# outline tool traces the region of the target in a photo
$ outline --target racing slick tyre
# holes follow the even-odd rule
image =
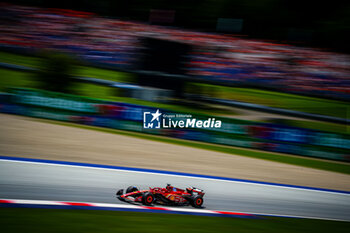
[[[196,208],[200,208],[202,206],[203,202],[203,197],[198,195],[196,196],[194,196],[191,202],[191,205]]]
[[[128,193],[138,191],[138,189],[134,186],[130,186],[126,189],[126,193]]]
[[[147,192],[143,194],[142,199],[142,203],[145,205],[152,205],[155,199],[153,194],[149,192]]]

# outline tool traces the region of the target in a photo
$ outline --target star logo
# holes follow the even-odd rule
[[[158,108],[155,112],[145,111],[143,113],[143,128],[146,129],[160,129],[161,127],[160,117],[162,114],[159,110]]]
[[[156,112],[151,114],[153,117],[151,121],[152,122],[156,119],[158,122],[159,120],[159,115],[160,117],[162,113],[159,112],[159,110],[158,108]]]

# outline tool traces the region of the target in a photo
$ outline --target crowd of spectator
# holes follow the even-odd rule
[[[92,13],[61,9],[48,9],[7,4],[1,4],[0,9],[0,46],[30,49],[48,49],[57,50],[76,55],[85,60],[107,64],[126,69],[131,69],[137,57],[137,53],[142,45],[139,39],[145,36],[184,42],[193,45],[193,50],[191,54],[191,62],[187,64],[188,74],[219,83],[232,85],[239,84],[279,88],[282,91],[330,96],[350,99],[350,55],[326,51],[318,49],[301,47],[273,42],[249,39],[222,34],[207,33],[154,25],[138,22],[126,21],[102,17]]]

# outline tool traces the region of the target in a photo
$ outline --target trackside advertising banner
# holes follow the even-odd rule
[[[0,94],[0,112],[78,123],[88,125],[118,129],[126,130],[190,140],[250,148],[315,157],[325,158],[344,161],[350,161],[350,137],[346,135],[305,129],[276,124],[261,123],[199,114],[175,112],[167,110],[137,105],[113,102],[65,94],[32,89],[14,88],[10,94],[6,93]]]

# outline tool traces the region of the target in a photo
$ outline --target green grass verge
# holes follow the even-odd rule
[[[23,72],[5,69],[0,69],[0,91],[6,91],[7,88],[10,87],[16,86],[21,87],[33,87],[39,84],[33,79],[33,75],[30,73]]]
[[[214,85],[204,84],[196,84],[201,86],[202,90],[210,95],[220,98],[230,99],[240,101],[259,104],[273,107],[282,108],[317,114],[333,116],[344,118],[347,118],[350,112],[350,106],[347,102],[317,98],[310,97],[285,93],[261,90],[246,88],[234,88]]]
[[[0,62],[8,63],[13,64],[26,66],[34,68],[38,68],[40,65],[42,61],[40,58],[31,56],[26,56],[12,53],[4,52],[0,51]]]
[[[96,68],[92,67],[82,66],[77,66],[74,75],[77,76],[83,76],[103,79],[107,80],[125,82],[129,82],[133,80],[133,75],[127,73],[110,70]],[[21,65],[35,68],[39,68],[43,62],[41,58],[35,57],[26,56],[15,54],[4,52],[0,52],[0,62]]]
[[[41,121],[67,126],[71,126],[85,129],[101,131],[102,132],[117,134],[128,136],[135,137],[148,140],[152,140],[160,142],[168,143],[202,149],[231,154],[244,156],[289,164],[306,167],[341,173],[346,174],[350,174],[350,164],[340,162],[310,158],[299,156],[267,152],[260,151],[251,149],[247,149],[236,147],[225,146],[221,145],[205,143],[193,141],[177,139],[166,137],[127,131],[98,127],[83,125],[72,123],[51,120],[37,119]]]
[[[131,82],[135,79],[133,75],[128,73],[115,71],[97,68],[84,66],[79,66],[76,71],[75,76],[80,76],[96,78],[113,81],[120,82]]]
[[[1,232],[5,233],[16,232],[33,232],[38,233],[57,232],[90,233],[102,232],[106,233],[111,232],[171,232],[199,232],[203,233],[210,232],[233,232],[237,233],[244,232],[274,233],[310,232],[324,233],[335,232],[347,232],[350,227],[349,222],[304,219],[282,218],[246,219],[239,218],[221,217],[197,216],[170,214],[148,213],[125,212],[94,210],[69,210],[47,209],[5,208],[0,208],[0,216]]]

